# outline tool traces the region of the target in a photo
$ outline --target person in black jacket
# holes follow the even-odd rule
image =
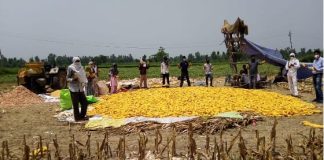
[[[188,71],[189,65],[188,61],[187,61],[185,56],[182,57],[182,61],[179,65],[180,70],[181,69],[180,85],[181,88],[183,85],[184,78],[186,78],[188,86],[191,86],[190,82],[189,75]]]

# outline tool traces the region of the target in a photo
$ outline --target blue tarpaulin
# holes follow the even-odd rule
[[[253,55],[254,55],[258,58],[264,60],[269,63],[276,66],[280,67],[284,67],[287,62],[288,61],[284,59],[281,53],[277,50],[266,48],[256,44],[246,39],[243,39],[243,43],[241,48],[243,52],[250,56]],[[297,78],[300,79],[304,79],[312,76],[312,74],[311,70],[302,66],[298,69],[297,74]]]

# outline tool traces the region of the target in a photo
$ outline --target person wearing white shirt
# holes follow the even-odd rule
[[[212,84],[213,80],[212,69],[213,69],[212,64],[208,61],[210,60],[206,60],[206,63],[204,64],[204,68],[203,68],[205,73],[206,83],[207,88],[208,86],[208,78],[210,81],[210,86],[213,86],[213,82]]]
[[[300,69],[300,64],[298,59],[296,58],[294,53],[290,53],[290,60],[288,61],[287,62],[285,67],[288,72],[287,74],[288,84],[290,91],[292,95],[298,97],[299,95],[298,96],[297,79],[297,71],[299,67]]]
[[[166,81],[168,86],[170,85],[169,78],[169,66],[168,59],[165,55],[165,57],[163,57],[163,60],[161,64],[161,68],[162,82],[163,86],[165,85],[165,81]]]
[[[87,116],[86,116],[88,105],[88,103],[85,94],[85,87],[87,83],[87,79],[86,74],[82,65],[81,66],[81,61],[79,57],[73,57],[72,61],[74,62],[67,68],[67,79],[71,96],[72,103],[74,116],[75,121],[89,120]],[[79,110],[79,103],[81,106],[81,113]]]

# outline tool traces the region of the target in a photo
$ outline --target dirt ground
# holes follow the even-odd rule
[[[68,145],[70,141],[72,133],[77,141],[85,144],[88,132],[83,129],[83,124],[70,124],[63,122],[59,122],[53,117],[58,111],[60,107],[56,104],[54,105],[46,104],[38,106],[18,107],[5,108],[0,106],[0,142],[8,139],[10,151],[14,154],[21,155],[22,151],[22,145],[23,135],[26,135],[27,143],[34,148],[37,141],[38,141],[37,136],[41,135],[45,142],[50,142],[51,146],[54,135],[57,135],[61,150],[64,155],[68,155]],[[323,124],[323,113],[306,116],[282,117],[277,118],[278,122],[277,131],[277,150],[285,152],[286,150],[286,144],[285,139],[290,135],[292,136],[294,145],[298,145],[303,140],[300,134],[307,135],[309,134],[310,127],[304,126],[300,123],[305,120],[319,124]],[[255,130],[259,130],[260,136],[265,136],[267,142],[269,141],[270,133],[274,121],[274,117],[264,117],[264,121],[258,121],[255,126],[251,125],[242,128],[242,132],[243,136],[246,141],[246,145],[254,148],[256,143],[255,136]],[[128,155],[138,151],[138,139],[139,137],[137,133],[126,135],[126,148]],[[187,154],[187,139],[188,135],[185,133],[181,133],[177,135],[177,153]],[[91,140],[92,150],[95,150],[96,146],[96,142],[102,142],[104,130],[101,131],[90,131],[92,136]],[[110,134],[109,139],[112,150],[116,150],[119,139],[123,135]],[[229,129],[224,132],[224,140],[229,141],[238,133],[239,128],[232,128],[234,129]],[[197,143],[197,147],[203,149],[205,144],[205,139],[206,135],[199,135],[195,134],[194,137]],[[148,143],[148,148],[153,151],[154,143],[154,131],[148,131],[147,134],[149,138]],[[301,99],[310,102],[314,97],[314,95],[310,93],[301,93]],[[269,90],[282,93],[283,94],[289,94],[289,91],[273,85]],[[168,130],[163,130],[161,131],[163,138],[162,144],[165,144],[167,137],[172,133]],[[323,129],[316,129],[316,134],[323,136]],[[222,80],[215,80],[218,86],[224,85],[223,84]],[[322,104],[313,104],[322,110]],[[219,132],[214,135],[219,141]],[[237,150],[237,144],[232,150]]]

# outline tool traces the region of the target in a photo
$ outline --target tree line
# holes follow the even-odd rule
[[[198,51],[194,53],[190,53],[186,55],[185,54],[177,56],[170,57],[168,51],[167,53],[164,47],[160,47],[156,53],[152,55],[147,58],[150,62],[160,62],[163,58],[165,56],[169,57],[169,60],[173,62],[180,62],[184,55],[190,62],[195,63],[199,63],[204,62],[206,58],[213,62],[228,62],[228,56],[225,52],[215,51],[208,53],[203,53],[203,54]],[[0,67],[21,67],[27,62],[43,62],[50,65],[55,66],[68,66],[71,62],[73,57],[66,55],[57,55],[51,52],[45,59],[41,59],[37,56],[29,58],[27,61],[21,58],[7,58],[2,54],[0,49]],[[111,63],[126,64],[139,62],[139,59],[133,58],[132,54],[124,55],[118,55],[113,54],[109,55],[87,56],[81,56],[80,59],[84,66],[90,61],[94,61],[98,66],[103,66],[111,64]],[[313,57],[313,51],[315,50],[309,49],[306,52],[306,48],[301,48],[299,52],[295,52],[297,57],[301,62],[312,62],[314,58]],[[237,53],[237,61],[246,61],[250,58],[246,54],[242,53]],[[287,49],[279,49],[285,59],[288,59],[290,51]]]

